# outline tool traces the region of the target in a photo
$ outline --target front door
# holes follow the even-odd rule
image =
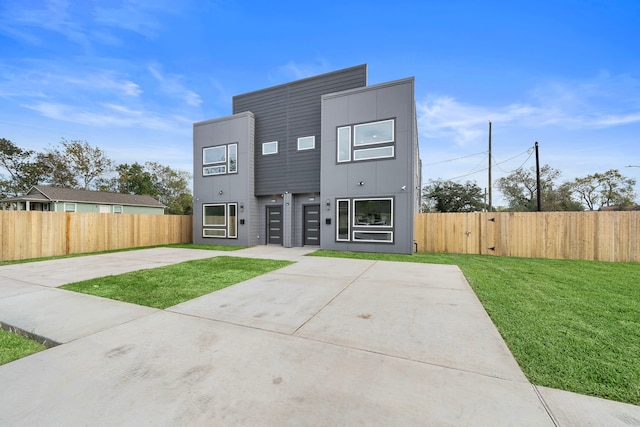
[[[304,224],[304,246],[313,245],[317,246],[320,245],[320,205],[308,205],[304,207],[304,216],[303,220]]]
[[[282,239],[283,234],[282,229],[283,225],[282,210],[282,206],[267,206],[267,244],[276,244],[281,245],[283,244]]]

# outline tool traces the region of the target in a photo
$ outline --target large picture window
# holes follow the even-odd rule
[[[395,119],[386,120],[359,124],[351,126],[344,126],[337,128],[337,163],[357,161],[382,159],[395,157]]]
[[[227,204],[207,204],[203,205],[203,237],[232,238],[237,238],[237,203],[229,203]]]
[[[357,242],[378,242],[393,243],[393,230],[394,226],[393,211],[393,198],[387,198],[357,199],[340,199],[336,200],[336,215],[337,219],[336,234],[336,241]]]
[[[207,147],[203,148],[203,176],[227,174],[228,173],[237,173],[237,143],[222,145],[211,147]]]

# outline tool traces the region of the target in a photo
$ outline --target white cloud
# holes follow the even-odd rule
[[[158,65],[152,65],[147,68],[154,78],[160,83],[160,87],[163,92],[167,94],[183,100],[188,105],[195,107],[199,106],[202,102],[201,96],[191,90],[187,89],[182,83],[182,77],[177,75],[169,74],[165,75],[161,73]]]
[[[92,106],[90,110],[77,106],[68,104],[51,102],[40,102],[21,106],[35,111],[48,118],[92,127],[105,128],[113,127],[124,128],[141,128],[165,131],[174,131],[182,129],[191,130],[183,124],[183,119],[170,116],[163,116],[122,105],[106,103],[98,106]]]
[[[319,59],[316,63],[297,63],[293,61],[290,61],[286,64],[277,68],[275,75],[271,75],[270,78],[274,83],[284,81],[290,81],[302,79],[327,72],[329,68],[327,61],[323,59]]]
[[[551,82],[534,88],[529,94],[529,101],[497,106],[489,106],[466,103],[446,95],[428,95],[417,102],[417,111],[421,135],[426,138],[448,139],[461,147],[486,139],[488,125],[489,121],[505,126],[533,129],[549,126],[554,126],[565,129],[599,129],[640,123],[640,82],[628,76],[611,76],[605,73],[591,80],[573,83],[567,82]]]

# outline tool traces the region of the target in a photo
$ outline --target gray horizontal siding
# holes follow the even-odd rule
[[[366,86],[366,64],[277,86],[233,97],[233,114],[251,110],[255,117],[255,192],[257,196],[276,194],[286,191],[292,193],[319,192],[320,186],[321,99],[321,95]],[[315,136],[316,146],[315,150],[297,151],[297,139],[304,136]],[[262,142],[279,141],[279,154],[262,156]]]

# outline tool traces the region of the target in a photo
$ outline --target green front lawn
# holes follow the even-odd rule
[[[0,328],[0,365],[7,363],[40,351],[46,349],[44,345],[16,333],[10,332]]]
[[[312,255],[427,263],[454,264],[459,266],[495,324],[529,380],[535,384],[640,405],[640,263],[618,263],[566,260],[557,260],[446,254],[420,254],[407,255],[371,254],[318,251]]]
[[[239,257],[219,256],[219,257],[190,261],[163,267],[137,271],[114,276],[108,276],[64,285],[60,288],[146,306],[163,309],[286,266],[293,263],[288,261],[261,259],[252,259]]]

